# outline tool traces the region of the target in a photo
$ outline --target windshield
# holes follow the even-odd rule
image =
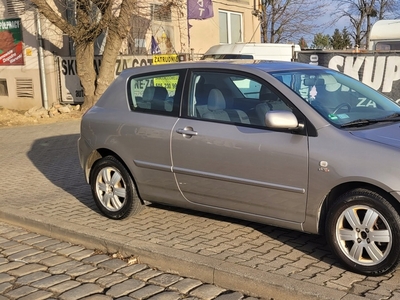
[[[387,121],[391,118],[399,119],[400,113],[400,106],[396,103],[380,93],[361,82],[339,72],[327,69],[321,69],[317,70],[301,70],[277,72],[270,74],[287,85],[316,110],[328,121],[338,127],[355,126],[363,126],[380,121]]]

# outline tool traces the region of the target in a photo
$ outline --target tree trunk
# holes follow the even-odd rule
[[[96,73],[94,67],[94,43],[76,43],[76,53],[77,73],[80,79],[84,94],[84,101],[81,110],[84,112],[93,105],[97,99],[95,99],[96,81]]]
[[[95,92],[96,97],[95,102],[101,96],[114,79],[115,69],[115,64],[117,57],[119,53],[119,50],[122,44],[122,40],[118,33],[109,29],[106,38],[106,43],[102,58],[100,69],[97,79],[97,84]]]

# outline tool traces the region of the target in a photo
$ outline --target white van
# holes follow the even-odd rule
[[[369,50],[383,51],[387,51],[400,50],[400,20],[378,20],[372,27],[369,38]]]
[[[223,59],[244,59],[267,60],[290,61],[297,60],[297,52],[301,51],[300,45],[290,44],[266,43],[235,43],[233,44],[224,44],[212,46],[207,52],[203,55],[202,60]]]

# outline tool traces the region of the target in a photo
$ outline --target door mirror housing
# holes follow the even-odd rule
[[[270,128],[294,130],[299,128],[299,123],[295,115],[290,111],[281,111],[277,110],[279,111],[270,111],[266,113],[265,118],[265,125]]]

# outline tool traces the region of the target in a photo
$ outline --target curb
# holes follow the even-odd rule
[[[90,249],[98,249],[105,252],[112,253],[118,252],[126,256],[135,256],[139,263],[155,266],[163,271],[178,274],[182,276],[194,278],[224,288],[241,292],[254,297],[273,299],[341,299],[347,296],[346,292],[319,286],[311,283],[290,278],[277,274],[273,274],[213,258],[206,257],[194,253],[178,250],[144,241],[128,240],[127,236],[113,235],[103,231],[74,224],[52,218],[33,215],[24,211],[3,207],[0,213],[0,219],[6,222],[40,234],[72,243],[81,245]],[[351,299],[364,299],[353,294]]]

